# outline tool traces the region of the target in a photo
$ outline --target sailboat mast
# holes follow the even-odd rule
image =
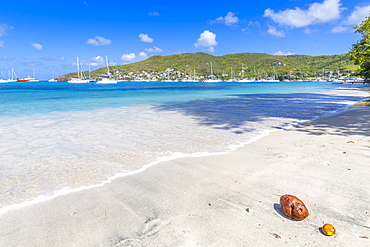
[[[89,79],[91,79],[91,64],[89,62]]]
[[[107,54],[106,57],[106,63],[108,76],[110,76],[109,66]]]
[[[244,79],[244,64],[242,62],[242,79]]]
[[[77,66],[78,74],[78,78],[80,78],[80,72],[79,63],[79,59],[77,56]]]
[[[12,68],[12,80],[17,80],[18,78],[14,70],[14,68]],[[13,78],[14,75],[15,78]]]

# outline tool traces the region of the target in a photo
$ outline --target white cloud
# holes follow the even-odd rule
[[[349,27],[345,27],[345,26],[340,25],[335,27],[330,31],[333,33],[344,33],[350,31],[350,28]]]
[[[133,61],[136,57],[135,53],[131,53],[127,54],[123,54],[121,57],[121,60],[126,61]]]
[[[159,16],[160,14],[156,11],[152,11],[154,12],[149,12],[148,15],[151,16]]]
[[[100,56],[96,56],[88,60],[80,60],[80,65],[83,65],[86,69],[88,66],[93,67],[105,67],[106,65],[106,61],[105,57]],[[112,61],[109,61],[109,65],[113,66],[117,64],[116,63]],[[74,64],[76,64],[75,62]]]
[[[4,23],[0,23],[0,36],[3,36],[7,35],[7,31],[10,30],[11,30],[15,27],[13,27],[9,25]]]
[[[286,56],[291,55],[295,55],[295,53],[288,52],[284,52],[280,50],[276,52],[275,51],[274,55]]]
[[[200,36],[197,40],[197,42],[193,45],[197,48],[198,48],[212,52],[214,52],[214,45],[215,47],[218,43],[216,41],[216,34],[213,33],[208,30],[205,30],[204,32],[200,34]]]
[[[154,40],[147,35],[149,34],[145,34],[141,33],[142,34],[139,34],[140,41],[148,43],[152,43]]]
[[[365,18],[369,16],[370,12],[370,5],[366,6],[362,6],[364,7],[356,6],[354,11],[344,20],[342,24],[347,25],[359,25]]]
[[[319,32],[318,31],[317,29],[311,29],[306,27],[303,31],[303,33],[310,34],[311,34],[315,32]]]
[[[91,65],[89,66],[96,67],[101,67],[105,65],[106,65],[106,63],[105,59],[101,56],[97,56],[92,58],[87,63]]]
[[[0,47],[4,47],[4,41],[0,40]]]
[[[267,32],[272,36],[279,37],[277,38],[285,37],[285,33],[282,31],[277,30],[277,28],[273,26],[270,26]]]
[[[37,43],[31,43],[31,46],[38,50],[42,50],[43,48],[43,46],[41,44]]]
[[[65,57],[64,56],[58,57],[52,56],[54,57],[42,57],[42,60],[51,61],[65,61]]]
[[[133,53],[131,53],[124,54],[121,56],[121,60],[125,62],[137,62],[145,59],[148,58],[148,54],[145,52],[143,51],[137,54]]]
[[[152,48],[145,48],[145,52],[146,51],[150,53],[157,52],[163,52],[163,50],[162,49],[155,46]]]
[[[260,23],[258,21],[254,21],[253,23],[253,21],[249,21],[248,24],[248,26],[255,26],[260,27]]]
[[[310,5],[308,9],[304,10],[297,7],[294,9],[288,9],[281,11],[276,12],[270,8],[266,9],[264,13],[264,17],[268,17],[278,24],[288,26],[293,28],[297,28],[304,27],[315,24],[327,23],[336,20],[340,18],[340,14],[344,9],[340,7],[341,5],[340,0],[325,0],[321,3],[316,2]]]
[[[95,38],[93,39],[89,39],[85,42],[88,44],[96,46],[102,46],[109,45],[111,44],[111,40],[103,38],[104,37],[99,36],[95,36]]]
[[[235,13],[231,12],[228,12],[226,16],[224,17],[220,17],[216,18],[215,22],[219,22],[223,23],[228,26],[231,26],[238,23],[239,22],[239,18],[237,17]]]
[[[333,34],[334,33],[342,33],[352,31],[352,26],[357,25],[359,25],[365,18],[369,16],[370,12],[370,5],[366,5],[368,6],[355,6],[355,8],[353,12],[348,16],[340,24],[332,29]]]
[[[143,52],[140,52],[139,55],[139,57],[143,58],[147,58],[147,56],[148,58],[147,53]]]

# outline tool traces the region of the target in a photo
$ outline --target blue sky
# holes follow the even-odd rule
[[[218,56],[235,53],[250,52],[284,55],[294,54],[317,55],[342,54],[348,52],[352,44],[361,38],[358,34],[354,34],[352,27],[360,23],[370,12],[370,0],[276,0],[258,1],[252,0],[206,1],[199,0],[177,1],[163,0],[159,1],[87,0],[11,0],[0,3],[0,73],[0,77],[7,78],[9,69],[14,68],[19,78],[35,74],[38,79],[48,79],[70,72],[76,71],[76,57],[79,57],[84,70],[90,65],[93,70],[105,65],[105,57],[108,56],[110,64],[119,65],[143,60],[153,55],[168,55],[189,52],[205,52]]]

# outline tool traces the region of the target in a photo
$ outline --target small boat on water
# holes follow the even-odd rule
[[[210,76],[203,81],[205,83],[217,83],[222,81],[218,79],[213,75],[213,69],[212,62],[210,62],[210,69],[211,73]]]
[[[96,83],[97,84],[117,84],[118,81],[116,80],[110,79],[110,77],[108,76],[104,76],[100,77],[102,78],[101,80],[97,80]]]
[[[106,55],[106,59],[107,75],[105,76],[101,76],[102,79],[97,81],[96,80],[96,84],[117,84],[118,81],[113,79],[110,79],[110,75],[109,66],[108,58]]]
[[[47,80],[50,82],[57,82],[56,78],[55,80],[54,70],[53,73],[52,79]]]
[[[9,70],[8,74],[9,72],[9,78],[7,79],[0,79],[0,83],[16,82],[17,80],[17,78],[16,80],[17,76],[13,68],[12,67],[11,72]]]
[[[18,82],[36,82],[40,81],[35,79],[35,78],[28,76],[28,77],[20,79],[17,79]]]
[[[35,70],[33,70],[33,77],[28,76],[28,77],[20,79],[17,79],[17,82],[37,82],[40,80],[36,80],[35,77]]]
[[[238,80],[238,82],[245,83],[249,82],[253,82],[255,80],[245,79],[242,79]]]
[[[91,81],[88,79],[82,79],[78,77],[72,77],[71,79],[66,82],[71,83],[88,83]]]
[[[77,56],[77,67],[78,73],[76,77],[72,77],[71,79],[66,82],[71,83],[89,83],[90,81],[89,79],[85,79],[84,76],[83,72],[80,72],[80,66],[79,59]]]
[[[207,83],[217,83],[222,81],[218,79],[217,79],[207,79],[202,82]]]

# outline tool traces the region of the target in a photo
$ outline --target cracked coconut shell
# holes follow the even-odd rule
[[[304,203],[298,198],[292,195],[284,195],[280,197],[280,204],[282,211],[285,215],[291,219],[299,221],[305,219],[309,214],[307,209]]]

